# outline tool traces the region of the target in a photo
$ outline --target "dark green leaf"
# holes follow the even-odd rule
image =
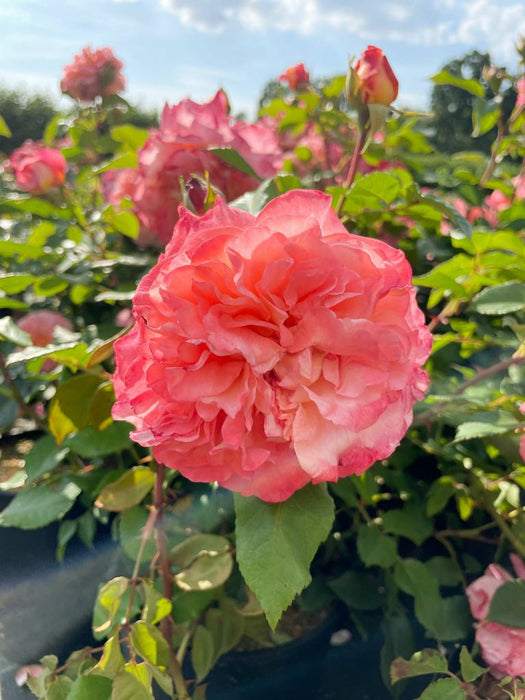
[[[239,153],[236,149],[228,147],[210,147],[208,150],[222,160],[227,163],[234,166],[238,170],[259,180],[262,180],[253,169]]]
[[[119,452],[130,447],[129,433],[132,426],[124,422],[119,421],[113,423],[103,430],[99,431],[91,426],[89,426],[81,430],[76,434],[66,439],[63,444],[68,446],[72,450],[82,457],[90,459],[96,457]]]
[[[521,629],[525,629],[525,580],[517,580],[515,581],[509,581],[505,583],[497,589],[492,598],[488,615],[487,620],[501,624],[510,627]]]
[[[26,487],[41,476],[53,470],[65,458],[68,453],[68,449],[59,447],[52,435],[48,435],[35,442],[31,450],[27,455],[25,459],[25,468],[27,475]]]
[[[359,556],[366,566],[370,566],[377,565],[386,568],[394,565],[397,555],[397,547],[395,539],[386,535],[382,534],[380,528],[374,525],[370,525],[362,524],[359,529],[357,539],[357,548]]]
[[[472,120],[473,126],[472,136],[477,137],[481,136],[489,131],[497,125],[500,114],[501,106],[493,100],[486,100],[476,96],[473,102]]]
[[[402,509],[393,510],[388,512],[383,515],[383,527],[385,531],[394,534],[403,536],[411,540],[417,545],[421,544],[432,534],[433,528],[433,522],[426,515],[421,504],[411,501],[404,505]]]
[[[487,669],[482,667],[473,661],[473,660],[466,646],[462,646],[460,653],[460,660],[461,674],[464,680],[468,682],[472,682],[481,676]]]
[[[233,559],[230,552],[231,546],[229,541],[222,536],[211,534],[196,534],[185,540],[171,550],[170,555],[170,562],[182,570],[174,576],[177,585],[184,591],[201,591],[216,588],[226,582],[230,575],[233,567]]]
[[[339,577],[329,582],[329,586],[336,594],[349,608],[357,610],[373,610],[378,608],[381,604],[382,600],[378,590],[377,581],[371,574],[354,571],[347,571]]]
[[[445,679],[441,679],[429,686],[422,694],[418,700],[467,700],[467,693],[461,686],[460,681],[455,678],[447,678]]]
[[[196,629],[193,639],[191,654],[192,664],[199,682],[208,674],[212,667],[215,655],[212,633],[200,624]]]

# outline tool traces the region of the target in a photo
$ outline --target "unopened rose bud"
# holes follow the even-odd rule
[[[374,46],[369,46],[361,55],[352,69],[354,76],[350,80],[354,93],[358,95],[363,104],[380,104],[388,107],[398,96],[398,81],[381,49]]]
[[[188,201],[192,208],[197,214],[202,215],[205,213],[209,190],[209,186],[198,178],[194,177],[186,182],[184,186]]]

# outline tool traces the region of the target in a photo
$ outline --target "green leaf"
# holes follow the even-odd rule
[[[472,137],[478,137],[485,134],[497,125],[501,110],[501,106],[493,100],[486,100],[476,96],[473,102],[472,120],[473,128]]]
[[[146,129],[139,128],[129,124],[124,124],[124,125],[113,127],[110,132],[113,139],[119,143],[123,143],[131,147],[132,150],[136,150],[142,147],[149,137],[149,131]]]
[[[453,479],[447,476],[443,476],[432,483],[427,493],[426,511],[426,515],[431,517],[442,511],[445,507],[449,500],[456,490]]]
[[[503,625],[520,629],[525,629],[525,580],[507,581],[495,591],[490,604],[489,614],[486,619],[492,622],[496,622]]]
[[[143,659],[148,661],[162,670],[166,670],[169,664],[169,650],[168,645],[162,634],[157,628],[140,619],[131,626],[131,641],[134,649]]]
[[[112,700],[154,700],[154,696],[150,688],[146,688],[142,682],[135,676],[126,670],[118,673],[113,680]]]
[[[454,75],[445,70],[442,70],[438,73],[430,78],[436,85],[450,85],[461,88],[471,94],[479,97],[483,97],[485,93],[483,86],[477,81],[473,79],[465,79]]]
[[[125,154],[119,155],[100,166],[94,168],[93,171],[96,174],[100,174],[111,170],[129,168],[137,168],[138,165],[137,152],[126,152]]]
[[[65,549],[68,543],[76,533],[77,527],[77,522],[74,520],[63,520],[60,524],[58,531],[56,556],[59,563],[63,561]]]
[[[68,282],[57,276],[52,275],[41,278],[33,284],[33,289],[36,296],[43,297],[55,296],[68,287]]]
[[[492,411],[480,411],[473,415],[473,420],[462,423],[456,428],[455,442],[488,436],[501,434],[513,431],[521,425],[512,414],[502,411],[494,410]]]
[[[487,669],[482,667],[473,661],[471,655],[466,647],[462,645],[460,653],[460,660],[461,674],[464,680],[468,682],[472,682],[481,676]]]
[[[240,154],[236,149],[229,147],[211,147],[207,150],[212,153],[225,162],[233,166],[238,170],[255,178],[260,181],[261,179],[254,170]]]
[[[94,608],[93,621],[93,631],[97,638],[111,630],[114,620],[121,605],[123,596],[128,591],[130,580],[125,577],[119,576],[102,585],[98,593]]]
[[[461,570],[457,562],[445,556],[436,556],[425,562],[425,565],[436,577],[440,586],[453,587],[462,582]]]
[[[376,579],[371,574],[354,571],[348,571],[337,578],[329,582],[329,586],[336,594],[349,608],[357,610],[372,610],[376,609],[381,605],[382,599],[379,593]]]
[[[472,310],[482,314],[491,315],[501,315],[521,310],[525,308],[525,283],[510,281],[494,286],[485,288],[478,294],[474,298],[471,305]]]
[[[145,600],[145,604],[142,616],[143,620],[154,625],[171,613],[172,607],[172,602],[163,596],[147,581],[143,581],[142,584]]]
[[[429,686],[422,694],[418,700],[467,700],[467,693],[461,686],[460,681],[455,678],[447,678],[445,679],[441,679]]]
[[[73,378],[59,385],[49,407],[49,428],[59,445],[71,433],[76,432],[85,427],[89,420],[89,406],[96,390],[103,380],[100,376],[85,374]]]
[[[357,548],[359,556],[366,566],[372,566],[377,565],[386,568],[393,566],[396,560],[397,554],[397,545],[395,539],[386,535],[382,534],[380,528],[374,525],[369,526],[364,524],[359,527],[357,539]]]
[[[68,453],[68,449],[59,447],[52,435],[48,435],[35,442],[31,450],[27,455],[25,459],[25,468],[27,475],[27,479],[26,486],[28,486],[41,476],[53,470],[57,465],[61,463]]]
[[[259,601],[272,628],[276,625],[282,613],[292,602],[295,596],[303,590],[311,581],[309,569],[312,560],[319,546],[328,537],[334,517],[334,505],[325,484],[307,486],[294,494],[286,501],[279,503],[264,502],[255,497],[246,498],[235,494],[237,560],[244,579]]]
[[[193,638],[191,653],[192,664],[199,682],[208,674],[212,667],[215,656],[215,651],[212,634],[203,625],[198,625]]]
[[[226,582],[230,575],[233,567],[233,559],[230,552],[231,546],[229,540],[219,535],[207,534],[196,534],[185,540],[171,550],[170,555],[170,562],[182,570],[173,577],[177,585],[184,591],[201,591],[216,588]]]
[[[6,508],[0,514],[0,526],[7,527],[18,527],[22,529],[34,529],[42,527],[61,518],[69,511],[80,491],[78,487],[71,483],[56,490],[44,485],[35,487],[19,492]]]
[[[98,386],[90,405],[90,423],[96,431],[102,431],[109,427],[113,421],[111,414],[112,407],[115,401],[115,394],[112,382],[107,382]]]
[[[127,423],[119,421],[113,423],[103,430],[97,430],[91,426],[86,427],[74,435],[70,436],[62,443],[68,447],[82,457],[89,459],[118,452],[130,447],[129,431],[133,428]]]
[[[102,676],[92,675],[84,675],[76,679],[71,687],[67,700],[100,700],[111,700],[112,690],[112,681],[108,678]]]
[[[60,676],[48,686],[47,691],[46,700],[67,700],[70,691],[74,681],[66,676]]]
[[[132,239],[138,238],[140,227],[140,223],[137,217],[132,212],[122,211],[123,212],[118,212],[113,215],[110,220],[113,227],[122,234]]]
[[[384,639],[384,644],[381,650],[380,656],[381,674],[384,682],[387,687],[392,685],[390,674],[391,667],[394,660],[400,657],[409,657],[414,651],[414,641],[413,626],[406,615],[398,613],[393,616],[385,616],[382,621],[381,625],[381,629]]]
[[[30,274],[5,274],[0,279],[0,289],[8,294],[16,294],[22,292],[38,278]],[[5,321],[3,317],[2,321]]]
[[[0,136],[7,137],[5,138],[9,138],[13,135],[12,134],[7,124],[2,116],[0,114]]]
[[[115,634],[105,642],[103,653],[97,664],[91,669],[90,673],[94,675],[101,675],[110,678],[114,678],[117,673],[124,668],[124,660],[121,649],[119,635]]]
[[[153,488],[155,481],[155,475],[153,471],[147,467],[141,466],[135,466],[124,474],[118,479],[105,487],[101,492],[98,497],[95,504],[97,507],[112,511],[120,511],[130,508],[139,504],[143,499]]]
[[[433,529],[433,522],[425,514],[422,505],[413,501],[410,501],[404,505],[402,509],[398,509],[387,512],[382,517],[384,530],[390,533],[406,537],[412,541],[417,545],[421,545],[432,533]]]
[[[135,507],[122,512],[119,517],[119,536],[120,542],[126,554],[133,560],[137,558],[144,527],[148,519],[148,513],[144,507]],[[150,538],[146,543],[143,556],[143,561],[148,561],[155,555],[156,549],[155,543]]]
[[[227,600],[221,604],[221,608],[212,608],[207,611],[206,616],[206,627],[212,634],[215,652],[217,657],[228,652],[236,646],[242,637],[245,629],[245,622],[244,618],[230,601]]]
[[[391,680],[392,684],[404,679],[428,674],[443,673],[448,670],[447,660],[437,651],[433,649],[425,649],[420,651],[415,652],[410,659],[398,658],[392,663],[391,670]]]
[[[23,346],[27,346],[32,344],[32,340],[30,335],[19,328],[10,316],[5,316],[0,319],[0,339],[5,340]]]

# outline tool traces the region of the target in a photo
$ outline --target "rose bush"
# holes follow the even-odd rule
[[[26,141],[21,147],[15,150],[5,164],[6,169],[14,173],[16,184],[21,190],[35,194],[40,194],[63,184],[65,180],[67,169],[66,159],[58,149],[46,147],[42,144],[30,141]]]
[[[164,256],[140,284],[134,301],[135,329],[115,344],[117,369],[114,380],[117,397],[113,416],[136,424],[132,438],[152,448],[156,459],[196,481],[213,481],[245,495],[256,495],[267,501],[283,501],[304,485],[361,473],[372,463],[391,454],[411,423],[413,403],[423,396],[429,378],[421,368],[430,351],[431,339],[415,301],[410,268],[402,253],[380,242],[349,235],[330,208],[330,198],[316,192],[294,191],[270,202],[257,217],[219,204],[199,220],[184,210]]]
[[[64,74],[60,84],[62,92],[82,102],[89,102],[100,96],[108,96],[123,91],[125,87],[125,79],[121,72],[123,64],[114,54],[112,50],[106,47],[93,50],[89,46],[82,49],[80,53],[74,56],[72,63],[64,66]]]

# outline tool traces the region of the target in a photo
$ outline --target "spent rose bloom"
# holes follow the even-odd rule
[[[72,63],[65,66],[63,77],[60,84],[61,91],[81,101],[90,102],[98,96],[108,96],[122,91],[125,87],[125,79],[121,72],[124,64],[116,57],[111,49],[107,47],[93,50],[89,46],[82,49],[80,53],[74,56]]]
[[[279,81],[286,82],[290,88],[292,90],[296,91],[306,86],[310,81],[310,76],[303,63],[298,64],[290,67],[279,76]]]
[[[6,164],[6,169],[13,171],[17,186],[22,190],[35,194],[41,194],[64,183],[67,170],[67,164],[65,158],[59,150],[46,147],[34,141],[28,140],[12,153]]]
[[[70,320],[59,313],[47,310],[39,310],[28,313],[17,320],[17,326],[23,331],[30,335],[34,345],[40,347],[44,347],[54,342],[54,332],[56,327],[61,327],[67,330],[73,330],[73,326]],[[52,370],[58,364],[48,357],[43,364],[41,369],[46,372]]]
[[[491,602],[496,590],[509,581],[514,579],[502,566],[492,563],[487,569],[484,575],[477,579],[467,587],[466,592],[472,614],[476,619],[481,621],[476,627],[476,641],[480,644],[482,658],[490,667],[491,672],[496,678],[501,678],[507,675],[516,676],[525,675],[525,629],[513,628],[499,623],[486,620],[489,612]],[[517,576],[525,581],[525,562],[514,553],[510,557]]]
[[[257,187],[259,183],[257,179],[226,163],[208,149],[212,147],[234,147],[261,178],[269,178],[277,173],[282,163],[282,155],[274,131],[264,124],[248,124],[230,119],[228,112],[228,101],[224,91],[219,91],[210,102],[202,104],[186,99],[171,108],[166,104],[161,117],[160,128],[152,130],[150,137],[138,154],[139,164],[136,183],[131,194],[136,213],[144,229],[154,233],[164,245],[170,240],[178,215],[178,208],[182,201],[182,193],[185,183],[196,176],[204,177],[207,173],[211,185],[219,190],[226,200],[230,201]]]
[[[200,219],[182,208],[173,236],[155,267],[141,280],[132,306],[136,324],[129,334],[115,343],[116,361],[114,418],[134,423],[133,440],[151,448],[156,459],[194,481],[215,481],[232,490],[273,502],[282,501],[309,482],[317,483],[363,472],[376,461],[391,454],[411,423],[413,403],[422,398],[428,384],[428,375],[421,367],[430,353],[431,337],[416,303],[409,265],[403,253],[377,240],[349,234],[332,210],[330,197],[318,191],[297,190],[273,199],[257,216],[226,205],[221,199]]]
[[[387,59],[380,48],[369,45],[365,51],[361,54],[353,69],[357,78],[357,88],[363,104],[379,104],[387,106],[391,104],[396,98],[398,94],[398,82]]]

